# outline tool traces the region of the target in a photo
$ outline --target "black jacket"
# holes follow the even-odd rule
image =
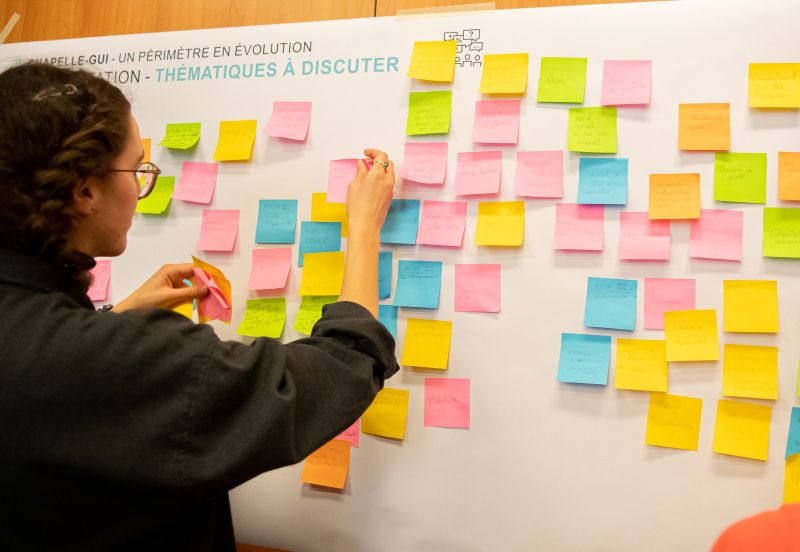
[[[368,407],[385,380],[398,370],[392,335],[361,305],[345,302],[328,305],[310,337],[287,344],[261,337],[251,345],[220,341],[209,326],[196,324],[169,310],[158,309],[143,313],[96,313],[83,290],[73,287],[57,268],[35,258],[0,249],[0,550],[70,550],[202,551],[235,550],[227,491],[267,470],[296,463],[353,423]]]

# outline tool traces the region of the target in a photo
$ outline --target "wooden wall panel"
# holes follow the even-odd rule
[[[389,16],[394,15],[400,10],[411,10],[453,6],[461,6],[472,3],[486,3],[479,0],[472,2],[461,0],[376,0],[376,16]],[[494,0],[495,8],[502,9],[544,7],[599,4],[641,2],[653,0]]]

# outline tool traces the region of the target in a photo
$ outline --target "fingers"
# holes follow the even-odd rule
[[[357,165],[357,173],[356,178],[363,177],[367,174],[368,170],[366,165],[364,161],[360,159],[359,158]]]
[[[364,149],[364,154],[375,162],[384,162],[388,161],[388,155],[384,152],[380,150],[371,148]]]
[[[174,304],[186,302],[195,299],[201,299],[208,295],[209,291],[207,287],[192,286],[194,287],[185,286],[169,290],[169,304]]]

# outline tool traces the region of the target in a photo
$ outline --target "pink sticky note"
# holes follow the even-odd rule
[[[214,194],[216,184],[218,169],[218,163],[192,162],[186,161],[183,163],[181,175],[175,187],[173,194],[173,198],[193,203],[210,204]]]
[[[563,194],[563,151],[517,151],[514,193],[519,196],[547,198],[561,198]]]
[[[650,60],[635,61],[625,60],[606,60],[604,64],[604,73],[601,100],[601,104],[605,106],[614,105],[644,105],[649,104],[651,94],[652,64]]]
[[[199,238],[196,245],[196,249],[204,251],[231,251],[234,246],[238,232],[240,210],[204,210],[202,216],[201,229]]]
[[[482,151],[480,152],[459,152],[457,156],[457,164],[455,182],[455,189],[456,195],[466,195],[495,194],[499,193],[502,168],[502,151]]]
[[[431,427],[470,428],[470,380],[455,378],[425,378],[424,425]]]
[[[111,259],[97,260],[95,267],[91,269],[92,283],[87,292],[88,297],[93,301],[102,301],[106,300],[111,271]]]
[[[273,110],[269,121],[264,131],[270,136],[288,139],[298,141],[305,141],[310,123],[312,103],[308,102],[280,101],[273,102]]]
[[[448,142],[407,142],[405,146],[405,153],[402,167],[400,171],[400,176],[405,179],[416,183],[432,185],[443,185],[446,175]]]
[[[731,261],[742,261],[743,212],[736,210],[711,210],[702,209],[700,218],[690,222],[689,257]]]
[[[554,241],[554,248],[558,250],[602,251],[603,247],[604,224],[604,205],[563,204],[559,202],[556,206],[556,217]]]
[[[196,267],[194,269],[195,281],[198,286],[208,288],[209,292],[205,297],[199,300],[198,305],[198,314],[203,317],[210,319],[214,319],[230,323],[232,311],[231,306],[228,302],[223,292],[214,280],[213,277],[200,268]]]
[[[696,280],[690,279],[644,278],[644,329],[664,330],[664,312],[676,310],[694,310],[696,306]]]
[[[248,284],[248,290],[266,290],[283,289],[286,285],[291,268],[292,260],[292,247],[282,248],[261,248],[252,250],[252,264]]]
[[[467,202],[454,202],[423,200],[422,209],[417,237],[417,244],[438,246],[461,247],[466,223]]]
[[[620,217],[619,258],[623,260],[669,260],[670,254],[670,243],[671,237],[670,220],[649,220],[647,212],[628,212],[622,211]]]
[[[477,143],[500,144],[517,144],[519,132],[521,100],[516,99],[508,100],[480,100],[476,102],[474,127],[472,141]]]
[[[500,312],[501,272],[500,264],[455,264],[455,294],[454,309],[458,312]]]
[[[359,446],[360,423],[360,419],[357,419],[351,426],[338,435],[335,439],[347,441],[350,443],[351,447],[358,448]]]
[[[358,159],[341,159],[329,161],[327,197],[327,202],[332,203],[345,203],[349,186],[357,174],[357,169]]]

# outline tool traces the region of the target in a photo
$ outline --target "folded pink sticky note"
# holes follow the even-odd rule
[[[310,123],[312,102],[278,101],[273,102],[273,112],[264,131],[270,136],[284,138],[297,141],[305,141],[307,136]]]
[[[458,247],[462,245],[466,221],[467,202],[454,202],[423,200],[422,209],[417,237],[417,244],[428,245]]]
[[[499,193],[502,168],[502,151],[482,151],[480,152],[459,152],[457,156],[457,163],[455,181],[455,195],[468,195],[495,194]]]
[[[261,248],[252,250],[252,264],[248,284],[248,290],[265,290],[282,289],[286,286],[292,263],[292,247],[282,247],[280,248]]]
[[[563,151],[517,151],[514,193],[519,196],[547,198],[561,198],[563,194],[563,174],[564,156]]]
[[[521,100],[517,99],[507,100],[477,100],[476,105],[472,141],[477,143],[500,144],[517,144],[519,132]]]
[[[231,318],[232,310],[222,290],[214,280],[212,276],[207,273],[201,268],[195,267],[194,272],[196,284],[201,287],[207,287],[209,292],[205,297],[199,300],[198,305],[198,312],[199,316],[226,322],[230,322]]]
[[[742,261],[743,211],[733,210],[724,210],[702,209],[700,219],[692,220],[690,224],[689,257],[733,261]]]
[[[416,183],[432,185],[443,185],[445,179],[447,163],[448,142],[407,142],[405,146],[405,154],[400,172],[400,176],[405,179]]]
[[[193,203],[210,204],[214,194],[218,171],[218,163],[192,162],[186,161],[183,163],[181,175],[174,189],[173,198]]]
[[[652,64],[651,60],[606,60],[604,64],[604,72],[601,99],[601,105],[607,106],[620,105],[642,105],[649,104],[651,94]]]
[[[554,241],[554,248],[558,250],[602,251],[603,247],[604,225],[604,205],[565,204],[561,203],[556,205],[556,217]]]
[[[347,441],[350,443],[351,447],[358,448],[359,446],[360,422],[360,417],[348,428],[338,435],[335,439]]]
[[[204,210],[202,216],[201,231],[196,245],[196,249],[206,251],[231,251],[234,246],[238,232],[240,210]]]
[[[470,380],[458,378],[425,378],[424,391],[425,398],[424,409],[424,425],[431,427],[470,428]]]
[[[669,220],[649,220],[647,212],[628,212],[622,211],[620,217],[619,258],[625,260],[670,260],[670,243],[671,237]]]
[[[676,310],[694,310],[696,306],[696,280],[690,279],[644,278],[644,329],[664,330],[664,312]]]
[[[501,281],[501,271],[500,264],[455,264],[455,293],[454,310],[458,312],[500,312]]]
[[[357,174],[357,167],[358,159],[341,159],[329,161],[327,197],[327,202],[332,203],[345,203],[349,186]]]
[[[106,300],[111,271],[111,259],[105,259],[96,261],[95,267],[91,269],[90,273],[92,277],[92,283],[87,292],[88,297],[93,301],[102,301]]]

